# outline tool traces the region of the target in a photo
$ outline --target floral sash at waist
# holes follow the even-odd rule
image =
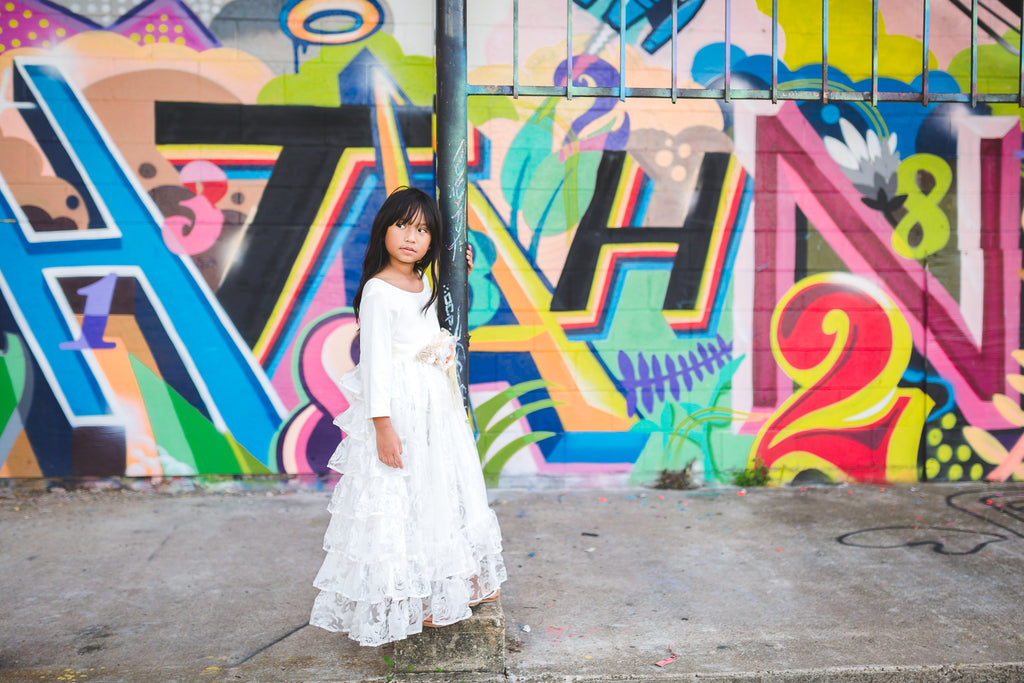
[[[446,329],[441,329],[428,344],[418,351],[415,358],[420,361],[446,371],[454,365],[456,353],[456,339]]]
[[[442,328],[428,344],[418,351],[415,357],[418,361],[435,366],[446,373],[453,400],[458,398],[461,405],[461,393],[455,366],[457,346],[457,339],[446,330]]]

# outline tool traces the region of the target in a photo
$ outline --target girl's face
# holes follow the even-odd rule
[[[388,226],[385,235],[385,248],[393,265],[406,264],[415,264],[421,260],[427,255],[431,241],[430,231],[421,213],[417,213],[410,221],[396,223]]]

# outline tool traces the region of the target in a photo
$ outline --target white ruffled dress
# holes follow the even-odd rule
[[[343,376],[339,385],[351,406],[334,421],[345,434],[328,466],[342,474],[328,507],[332,516],[323,543],[327,555],[313,583],[320,591],[313,606],[310,623],[331,631],[345,632],[362,645],[376,646],[421,632],[423,619],[430,618],[435,625],[447,625],[471,616],[470,605],[494,593],[506,578],[498,521],[489,506],[475,443],[460,397],[454,394],[445,370],[451,348],[438,324],[434,306],[421,313],[431,291],[425,278],[422,293],[408,292],[374,277],[365,285],[360,310],[360,360],[358,366]],[[403,469],[390,468],[378,460],[372,416],[389,415],[402,444]]]

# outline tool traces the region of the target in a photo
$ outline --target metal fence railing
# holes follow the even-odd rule
[[[959,0],[948,0],[957,8],[970,16],[970,92],[930,92],[929,87],[929,57],[931,0],[922,0],[922,62],[920,91],[880,91],[878,71],[879,23],[879,0],[872,1],[871,87],[867,91],[830,89],[828,52],[829,40],[829,0],[822,0],[821,62],[822,76],[820,88],[780,88],[778,76],[779,46],[779,0],[772,1],[771,84],[767,89],[733,88],[730,58],[733,17],[732,0],[725,0],[724,42],[725,50],[723,88],[677,88],[678,2],[671,0],[671,82],[664,87],[627,87],[625,50],[620,50],[619,86],[584,86],[575,84],[568,77],[564,86],[521,85],[519,81],[519,0],[513,0],[513,71],[511,84],[471,84],[467,86],[467,95],[545,96],[552,97],[615,97],[621,100],[631,97],[685,99],[760,100],[796,100],[894,102],[966,102],[973,106],[979,103],[1015,103],[1024,108],[1024,25],[1010,26],[1017,34],[1017,45],[1011,44],[979,18],[980,0],[971,0],[970,8]],[[1018,55],[1017,93],[978,92],[978,26],[994,37],[997,43]],[[573,0],[566,0],[567,73],[573,74]],[[618,28],[620,45],[626,45],[627,0],[618,0],[619,15]]]
[[[983,0],[972,0],[969,8],[960,0],[947,0],[971,19],[969,92],[930,92],[929,75],[931,0],[922,0],[922,52],[919,90],[897,91],[879,90],[879,0],[872,0],[871,80],[869,90],[835,89],[829,78],[829,0],[822,0],[821,87],[779,87],[779,0],[772,0],[771,73],[769,88],[733,88],[732,59],[733,0],[714,0],[724,3],[724,71],[721,88],[681,88],[677,86],[678,8],[682,0],[667,0],[671,7],[671,77],[665,87],[627,87],[626,82],[626,50],[619,49],[619,82],[617,86],[586,86],[573,83],[573,20],[574,0],[566,0],[566,85],[524,85],[520,83],[519,34],[520,0],[513,0],[513,59],[511,84],[467,84],[466,0],[436,0],[436,110],[437,136],[436,177],[438,202],[445,221],[445,250],[440,264],[441,286],[439,301],[443,323],[460,341],[457,362],[465,399],[468,378],[466,364],[468,344],[466,247],[467,243],[467,96],[557,97],[658,98],[681,99],[838,101],[930,103],[934,102],[993,103],[1014,103],[1024,108],[1024,18],[1015,26],[1002,16],[998,19],[1017,32],[1017,42],[1014,46],[978,17]],[[978,33],[979,27],[1011,53],[1018,53],[1016,92],[978,92]],[[627,0],[618,0],[618,34],[620,45],[626,45]],[[986,10],[998,17],[987,4]]]

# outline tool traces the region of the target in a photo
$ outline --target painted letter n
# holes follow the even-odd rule
[[[962,271],[973,264],[982,271],[963,273],[975,286],[962,285],[959,303],[920,262],[899,256],[891,246],[892,228],[879,213],[862,204],[861,195],[827,152],[820,136],[804,118],[795,104],[788,103],[774,116],[757,117],[756,144],[753,339],[762,341],[752,351],[754,409],[775,409],[791,394],[792,383],[775,361],[769,344],[770,322],[776,303],[794,283],[796,206],[853,273],[875,280],[897,304],[910,326],[915,344],[937,371],[957,388],[956,403],[969,422],[984,429],[1008,425],[990,401],[994,393],[1018,396],[1006,377],[1019,371],[1010,353],[1018,348],[1021,250],[1018,244],[1020,201],[1019,161],[1013,155],[1022,145],[1017,118],[993,117],[961,124],[958,154],[958,194],[963,194],[957,235]],[[965,315],[974,306],[980,311]]]

